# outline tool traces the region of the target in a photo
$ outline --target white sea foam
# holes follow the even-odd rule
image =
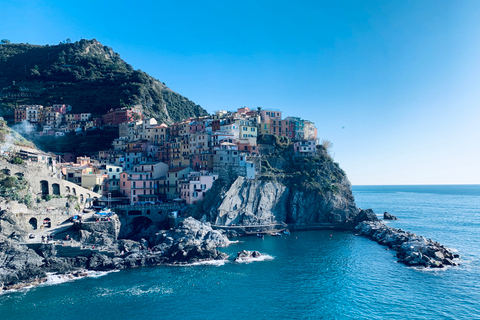
[[[229,262],[229,260],[208,260],[204,261],[201,261],[192,263],[184,264],[169,264],[169,266],[176,266],[181,267],[190,266],[209,265],[218,266],[222,266]]]
[[[121,270],[103,271],[83,270],[85,271],[78,272],[74,274],[71,273],[63,274],[47,273],[47,281],[39,285],[55,285],[67,282],[69,282],[81,279],[88,277],[96,278],[101,277],[113,272],[118,272]]]
[[[32,285],[27,285],[19,289],[13,289],[0,291],[0,294],[4,294],[18,292],[24,292],[38,286],[49,286],[61,284],[66,282],[70,282],[88,277],[98,278],[99,277],[104,276],[110,273],[119,271],[121,270],[105,271],[101,271],[83,270],[85,271],[76,272],[75,274],[69,273],[65,274],[47,273],[47,277],[46,281],[38,284]]]
[[[239,263],[250,263],[254,262],[267,261],[274,260],[274,257],[267,254],[262,254],[260,257],[244,259],[240,259],[234,262]]]

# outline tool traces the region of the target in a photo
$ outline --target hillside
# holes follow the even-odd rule
[[[206,111],[198,105],[168,88],[163,83],[140,70],[135,70],[118,55],[113,49],[103,45],[96,40],[83,40],[77,42],[46,46],[23,44],[0,44],[0,107],[4,116],[8,119],[12,119],[13,109],[16,105],[25,104],[34,104],[49,105],[59,103],[71,105],[73,113],[90,112],[94,115],[102,115],[109,110],[127,106],[141,108],[146,115],[153,117],[160,121],[169,123],[182,120],[189,117],[207,115]]]

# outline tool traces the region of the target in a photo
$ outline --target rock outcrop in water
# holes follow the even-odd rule
[[[356,230],[362,235],[375,241],[380,244],[388,246],[397,252],[398,261],[410,266],[418,266],[440,268],[448,265],[453,266],[458,264],[452,260],[455,258],[460,258],[458,254],[454,253],[449,249],[439,243],[407,231],[390,227],[379,221],[365,221],[360,223],[356,226]]]
[[[384,212],[383,217],[384,220],[397,220],[399,219],[395,216],[387,212]]]
[[[243,262],[251,260],[257,258],[261,257],[263,255],[259,252],[257,251],[253,251],[243,250],[237,253],[237,257],[234,260],[234,262]]]

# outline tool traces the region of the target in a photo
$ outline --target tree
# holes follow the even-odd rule
[[[10,44],[11,43],[10,40],[6,39],[2,39],[1,41],[0,39],[0,44]]]
[[[71,43],[71,39],[69,38],[68,38],[64,41],[67,43]]]
[[[330,141],[326,139],[323,139],[321,144],[322,146],[327,152],[330,151],[333,146],[333,143]]]

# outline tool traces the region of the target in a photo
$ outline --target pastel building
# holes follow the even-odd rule
[[[312,156],[316,155],[316,140],[304,140],[300,141],[294,142],[294,150],[295,154],[300,155],[308,156]]]
[[[175,199],[179,197],[180,193],[180,181],[185,180],[190,172],[193,171],[190,167],[176,167],[169,170],[166,176],[159,179],[158,182],[158,189],[161,196],[167,199]]]
[[[218,175],[214,175],[206,171],[199,171],[201,172],[192,171],[188,176],[186,180],[180,183],[180,198],[185,200],[187,204],[193,204],[203,200],[205,196],[206,192],[212,188],[214,181],[218,180]]]
[[[152,176],[152,172],[143,172],[125,171],[120,174],[120,191],[123,195],[129,199],[130,204],[134,204],[138,202],[146,202],[144,201],[152,202],[156,201],[158,197],[155,192],[155,181]]]

